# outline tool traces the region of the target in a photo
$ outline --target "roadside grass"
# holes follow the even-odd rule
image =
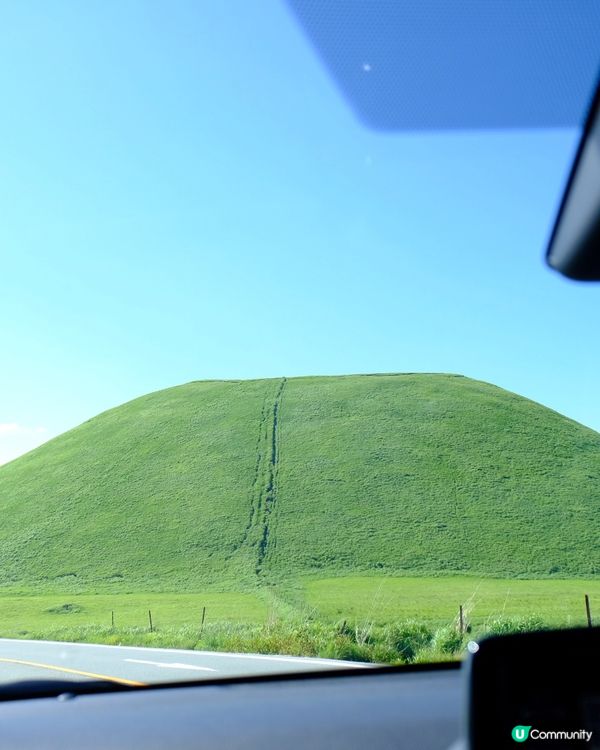
[[[414,621],[402,621],[383,627],[372,628],[367,635],[360,627],[350,626],[345,622],[333,624],[315,621],[293,622],[278,621],[256,625],[226,622],[215,622],[207,625],[202,632],[198,626],[162,627],[151,632],[145,627],[71,626],[41,633],[32,632],[26,637],[52,640],[114,645],[216,651],[236,653],[253,653],[326,658],[390,665],[458,660],[464,656],[468,641],[495,632],[505,633],[537,630],[547,627],[540,617],[514,618],[501,617],[492,621],[477,633],[460,635],[454,625],[433,629],[422,623]]]
[[[0,636],[152,647],[309,656],[391,664],[451,660],[463,657],[468,640],[479,639],[485,634],[585,625],[584,593],[589,593],[594,614],[594,602],[600,602],[600,581],[520,580],[477,579],[472,577],[390,578],[373,576],[326,579],[302,579],[287,589],[268,587],[251,594],[240,593],[150,594],[139,592],[127,594],[28,594],[4,591],[0,596]],[[457,605],[463,604],[465,633],[460,637]],[[148,610],[152,612],[153,629],[150,633]],[[202,626],[203,607],[207,613]],[[115,612],[115,628],[110,613]]]

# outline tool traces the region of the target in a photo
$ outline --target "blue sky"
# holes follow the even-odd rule
[[[600,430],[598,327],[600,288],[569,283],[546,269],[541,258],[578,136],[577,130],[383,134],[364,129],[355,119],[286,8],[278,3],[261,4],[261,15],[248,3],[148,3],[16,3],[1,7],[0,58],[3,221],[0,225],[2,352],[0,375],[0,463],[106,409],[144,393],[192,380],[392,371],[462,372],[525,395]]]

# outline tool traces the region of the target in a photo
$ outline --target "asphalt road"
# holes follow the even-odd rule
[[[237,676],[346,668],[367,668],[371,665],[324,659],[250,654],[240,654],[184,650],[68,643],[64,642],[0,639],[0,685],[15,681],[52,679],[81,681],[104,680],[127,685],[136,685]]]

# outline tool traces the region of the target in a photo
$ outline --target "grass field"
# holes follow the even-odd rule
[[[244,593],[168,594],[154,594],[142,593],[120,594],[30,595],[5,592],[0,598],[0,635],[7,637],[27,636],[32,633],[44,634],[66,628],[85,626],[112,626],[112,615],[114,611],[116,627],[138,627],[146,630],[149,626],[148,609],[152,611],[153,625],[160,629],[166,627],[200,626],[203,607],[208,615],[208,622],[243,622],[247,624],[265,623],[269,616],[269,607],[264,597]]]
[[[456,618],[459,605],[463,605],[465,614],[476,629],[482,629],[487,621],[500,617],[522,617],[537,616],[549,625],[568,626],[584,625],[586,621],[583,595],[587,593],[596,604],[598,620],[600,624],[600,580],[522,580],[478,579],[469,577],[403,578],[350,577],[344,578],[305,581],[303,586],[306,605],[315,608],[319,616],[332,620],[342,618],[359,622],[372,622],[381,625],[398,620],[418,620],[432,627],[439,627],[450,623]]]
[[[600,616],[600,580],[587,581],[478,579],[469,577],[442,577],[436,578],[374,576],[299,580],[296,586],[266,591],[258,589],[255,594],[229,592],[185,594],[178,593],[82,594],[33,594],[4,592],[0,599],[0,634],[7,636],[25,635],[30,632],[56,631],[63,627],[96,626],[111,626],[113,611],[117,627],[148,629],[148,610],[152,610],[153,624],[158,629],[169,627],[199,627],[204,607],[207,623],[240,623],[250,625],[280,621],[295,622],[314,620],[332,624],[343,621],[362,626],[370,624],[383,626],[406,620],[415,620],[433,628],[449,625],[456,619],[459,604],[463,605],[465,616],[475,629],[481,630],[488,621],[501,617],[538,617],[548,625],[573,626],[585,624],[584,594],[588,593]]]
[[[449,627],[461,603],[477,629],[496,618],[537,617],[551,625],[583,622],[583,592],[597,600],[600,569],[600,435],[548,409],[495,386],[455,375],[407,374],[196,382],[144,396],[102,414],[0,469],[0,633],[40,635],[78,633],[80,638],[146,638],[147,609],[151,609],[160,633],[179,643],[178,629],[185,629],[185,642],[193,641],[203,605],[216,643],[245,645],[238,628],[246,629],[248,647],[305,646],[318,653],[326,650],[324,633],[344,622],[381,629],[378,645],[393,660],[386,629],[408,618],[431,628]],[[292,628],[293,637],[272,640],[275,627]],[[112,610],[123,632],[107,631]],[[333,641],[351,637],[341,632]]]
[[[50,595],[3,593],[0,609],[0,635],[7,637],[42,638],[133,645],[294,654],[397,663],[418,660],[460,658],[468,640],[489,633],[542,627],[572,627],[586,624],[583,596],[586,592],[600,613],[600,580],[589,581],[476,579],[471,577],[407,578],[374,576],[327,579],[305,579],[286,589],[245,593],[151,594],[147,593]],[[463,605],[465,627],[469,627],[463,638],[457,637],[458,603]],[[152,610],[152,633],[149,626],[148,610]]]

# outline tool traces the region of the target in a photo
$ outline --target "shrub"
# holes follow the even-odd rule
[[[336,625],[336,632],[340,635],[351,637],[355,636],[354,635],[354,628],[348,624],[347,620],[344,620]]]
[[[394,625],[388,628],[387,637],[388,643],[395,649],[402,660],[409,662],[413,661],[418,651],[430,645],[433,638],[433,633],[427,626],[421,623],[413,621],[406,621]]]
[[[545,625],[542,619],[535,615],[524,617],[497,617],[487,622],[484,631],[484,635],[503,635],[513,633],[520,633],[544,629]]]
[[[80,605],[71,603],[64,603],[66,604],[59,605],[46,609],[45,611],[51,614],[67,614],[78,613],[83,611],[83,609]]]
[[[341,659],[352,661],[369,662],[372,660],[369,648],[355,643],[348,639],[338,637],[328,644],[322,649],[318,655],[325,658]]]
[[[380,665],[390,665],[402,663],[402,661],[399,657],[396,649],[390,645],[383,643],[378,643],[373,646],[370,653],[371,661]]]
[[[464,638],[459,632],[456,627],[451,626],[447,626],[436,631],[432,643],[433,649],[440,652],[443,654],[455,654],[463,649]]]

